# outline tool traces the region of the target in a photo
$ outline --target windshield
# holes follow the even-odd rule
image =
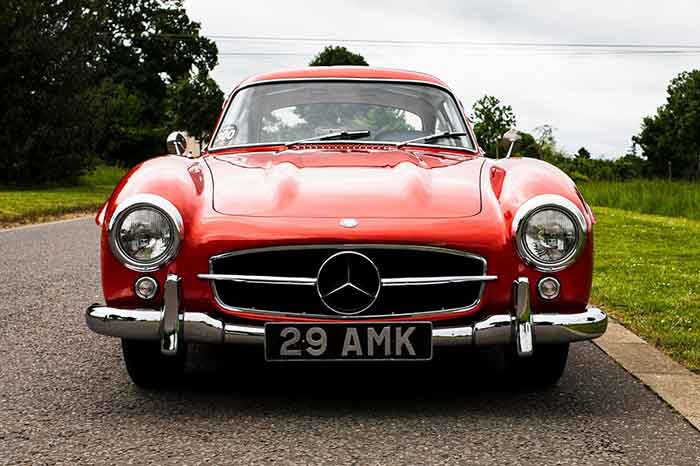
[[[211,145],[211,150],[241,145],[276,143],[282,144],[307,139],[322,140],[324,136],[336,133],[369,132],[369,135],[357,134],[352,139],[359,142],[399,143],[416,139],[416,144],[454,147],[475,150],[455,100],[448,92],[429,85],[365,81],[299,81],[255,85],[236,92]],[[441,132],[466,133],[461,136],[418,141],[419,138],[431,136]]]

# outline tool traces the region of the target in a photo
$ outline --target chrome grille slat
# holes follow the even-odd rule
[[[199,274],[197,278],[209,280],[229,281],[262,284],[280,284],[314,286],[316,283],[316,278],[292,277],[270,276],[248,275],[216,274]]]
[[[206,280],[243,282],[261,284],[277,284],[313,286],[318,282],[316,278],[274,276],[243,275],[223,274],[199,274],[198,278]],[[385,278],[381,280],[382,286],[407,286],[436,285],[450,283],[477,282],[494,281],[499,277],[492,275],[481,275],[479,276],[457,276],[415,277]]]
[[[480,282],[492,281],[497,280],[498,276],[488,275],[482,275],[480,276],[470,276],[418,277],[387,278],[381,280],[383,286],[410,286],[433,285],[437,285],[451,283]]]

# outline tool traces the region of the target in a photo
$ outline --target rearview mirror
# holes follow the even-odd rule
[[[184,134],[180,132],[172,132],[167,138],[166,142],[167,150],[169,154],[174,155],[184,156],[186,152],[187,146],[187,142],[186,138]]]

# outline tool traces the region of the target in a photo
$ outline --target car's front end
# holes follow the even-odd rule
[[[102,211],[102,278],[106,304],[90,306],[86,316],[89,327],[98,333],[122,338],[131,377],[144,385],[152,385],[158,364],[179,359],[188,343],[264,345],[267,360],[430,360],[433,346],[500,346],[537,371],[547,365],[563,370],[569,343],[594,338],[606,331],[607,315],[589,305],[593,257],[592,214],[567,177],[544,163],[515,160],[492,162],[478,155],[468,123],[462,118],[449,132],[450,145],[395,141],[322,141],[323,135],[291,143],[265,142],[242,144],[235,142],[246,129],[241,123],[227,125],[224,115],[212,149],[200,160],[173,157],[150,160],[131,172]],[[401,131],[429,141],[436,127],[425,127],[424,111],[436,122],[427,101],[437,103],[441,95],[434,89],[416,91],[406,78],[400,87],[386,89],[388,94],[401,95],[406,108],[422,118],[420,132],[403,116]],[[294,86],[270,88],[269,96],[289,95],[280,107],[292,105],[301,81],[292,81]],[[280,131],[280,117],[312,120],[321,114],[297,108],[294,118],[281,112],[265,131]],[[358,106],[366,95],[378,100],[375,87],[344,98]],[[143,355],[154,348],[162,357]],[[319,95],[318,87],[303,97]],[[247,109],[257,102],[248,96]]]

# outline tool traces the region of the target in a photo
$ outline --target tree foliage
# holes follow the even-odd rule
[[[6,143],[0,158],[1,184],[58,182],[77,177],[100,159],[133,163],[163,151],[165,137],[170,129],[185,129],[203,136],[206,117],[198,115],[200,103],[223,98],[207,74],[217,63],[216,44],[199,35],[199,25],[188,18],[181,0],[4,0],[0,5],[0,27],[4,32],[0,38],[0,82],[3,90],[0,111],[0,134]],[[218,112],[218,108],[209,116],[211,126]],[[179,96],[192,98],[188,106]]]
[[[369,128],[378,128],[377,133],[392,131],[408,130],[409,126],[405,118],[405,114],[402,110],[366,104],[340,103],[332,106],[326,105],[296,105],[293,112],[302,121],[293,127],[288,127],[280,120],[270,115],[265,123],[278,138],[282,135],[286,135],[286,139],[293,140],[313,133],[317,130],[363,130]],[[369,66],[363,55],[352,52],[342,46],[328,46],[311,60],[308,66],[329,66],[350,65]],[[334,127],[329,128],[329,122],[333,122]]]
[[[201,141],[208,140],[211,136],[211,132],[215,123],[214,120],[220,111],[224,97],[223,93],[215,81],[205,73],[199,73],[195,75],[184,77],[168,87],[168,120],[173,128],[186,128],[189,134]]]
[[[662,176],[669,171],[669,162],[673,176],[677,178],[700,178],[700,69],[689,72],[684,72],[672,80],[667,90],[668,95],[666,103],[658,109],[656,115],[644,118],[641,133],[633,139],[640,147],[656,174]]]
[[[3,32],[0,36],[0,137],[3,142],[3,149],[0,153],[0,183],[5,184],[17,182],[47,182],[57,179],[74,178],[85,168],[89,168],[96,160],[95,144],[103,127],[103,119],[92,117],[101,107],[98,94],[90,91],[93,76],[91,72],[97,65],[93,52],[97,45],[97,23],[82,20],[82,11],[70,2],[53,2],[38,0],[4,0],[0,7],[0,28]]]
[[[345,46],[326,46],[323,51],[317,54],[309,64],[311,66],[340,66],[345,65],[364,66],[368,66],[368,64],[362,55],[349,51]]]
[[[591,158],[591,154],[590,153],[585,147],[581,147],[577,152],[576,154],[576,158],[586,159],[590,159]]]
[[[106,20],[101,31],[104,42],[103,80],[113,84],[111,97],[117,111],[111,114],[109,131],[105,135],[100,146],[104,159],[132,164],[162,151],[167,133],[173,130],[185,130],[199,138],[207,135],[207,127],[212,128],[223,101],[223,95],[208,74],[217,63],[218,48],[212,41],[200,35],[200,25],[188,18],[182,0],[101,0]]]
[[[495,156],[500,153],[499,149],[503,134],[516,124],[516,119],[512,109],[509,105],[503,105],[497,97],[485,95],[473,105],[474,117],[475,120],[474,131],[480,144],[488,154]]]
[[[533,133],[520,132],[521,139],[515,145],[512,156],[536,158],[546,161],[556,166],[569,175],[574,181],[601,180],[623,180],[650,176],[651,172],[648,162],[632,153],[614,160],[592,158],[590,152],[584,147],[580,148],[576,154],[568,154],[558,147],[555,135],[555,128],[546,124],[534,128]],[[474,105],[476,120],[475,131],[481,145],[490,145],[493,155],[496,145],[504,154],[508,145],[501,142],[502,135],[515,123],[516,118],[510,106],[504,105],[495,97],[485,96]]]

